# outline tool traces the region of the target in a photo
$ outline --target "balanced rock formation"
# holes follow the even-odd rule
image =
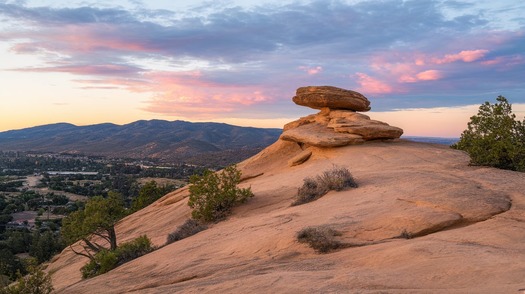
[[[307,87],[301,87],[297,89],[296,94],[293,98],[294,103],[316,109],[321,109],[325,107],[333,109],[348,109],[358,111],[366,111],[370,110],[370,103],[368,99],[360,93],[353,91],[330,86],[319,86],[315,87],[309,86]]]
[[[369,140],[388,139],[397,139],[402,135],[403,130],[397,127],[391,126],[381,121],[371,120],[369,116],[361,114],[356,111],[370,111],[370,102],[366,97],[357,92],[329,86],[311,86],[299,88],[293,100],[296,104],[322,110],[318,114],[310,115],[285,125],[280,139],[295,142],[309,146],[324,147],[337,147],[355,144],[359,144]]]

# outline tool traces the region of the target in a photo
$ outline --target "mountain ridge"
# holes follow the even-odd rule
[[[140,120],[122,125],[108,123],[80,126],[63,122],[10,131],[0,132],[0,150],[31,151],[63,153],[71,153],[101,156],[135,158],[153,158],[173,162],[182,161],[195,164],[196,156],[211,154],[209,161],[217,157],[217,152],[225,154],[220,155],[222,162],[213,162],[220,165],[237,162],[254,154],[275,141],[281,133],[281,129],[273,128],[265,128],[243,127],[220,123],[203,122],[195,123],[178,120],[172,121],[153,119],[155,120]],[[230,152],[236,149],[240,152]]]

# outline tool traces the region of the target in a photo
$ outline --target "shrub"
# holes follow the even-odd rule
[[[116,251],[112,251],[104,249],[95,254],[94,258],[89,261],[86,265],[81,268],[81,271],[83,278],[87,278],[94,277],[98,275],[103,274],[117,267],[118,263],[118,256]]]
[[[405,229],[404,228],[399,236],[399,238],[409,239],[413,238],[412,232],[411,234],[408,230]]]
[[[0,289],[0,294],[49,294],[54,290],[52,284],[50,275],[46,273],[39,267],[30,267],[29,274],[23,277],[20,277],[16,283],[7,287]]]
[[[219,173],[214,173],[210,171],[206,171],[203,176],[194,175],[190,179],[190,184],[189,188],[190,194],[188,204],[193,209],[192,213],[192,217],[197,220],[208,221],[215,221],[223,219],[230,213],[232,208],[236,205],[244,202],[249,198],[254,196],[250,188],[241,189],[236,186],[240,182],[241,172],[234,166],[229,166]]]
[[[512,113],[511,105],[503,96],[496,97],[498,102],[492,105],[487,101],[479,107],[478,114],[471,117],[466,130],[462,134],[460,140],[451,147],[466,151],[470,156],[472,164],[490,166],[505,169],[520,171],[525,171],[525,120],[521,122],[515,119],[516,115]]]
[[[300,243],[306,243],[318,253],[325,253],[344,247],[344,244],[334,239],[337,236],[341,236],[341,233],[328,227],[324,226],[320,226],[318,227],[309,227],[305,228],[298,232],[297,238]]]
[[[156,249],[152,246],[151,240],[145,235],[143,235],[129,242],[124,243],[119,246],[116,250],[118,258],[118,265],[122,264],[137,258],[151,252]]]
[[[169,234],[167,240],[167,244],[170,244],[174,242],[178,241],[196,234],[208,228],[204,225],[197,221],[197,220],[190,218],[185,221],[185,223],[178,227],[177,228],[174,232]]]
[[[122,244],[115,250],[109,250],[105,249],[98,252],[86,265],[81,268],[83,278],[88,278],[103,274],[127,262],[151,252],[155,249],[152,245],[150,240],[147,236],[143,235],[131,241]]]
[[[299,188],[296,199],[292,204],[292,206],[303,204],[316,200],[326,194],[331,190],[340,191],[351,187],[355,188],[358,186],[348,169],[341,167],[334,167],[333,168],[324,172],[316,177],[315,179],[311,178],[305,178],[304,181],[303,186]]]

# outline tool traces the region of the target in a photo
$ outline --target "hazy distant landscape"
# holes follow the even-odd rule
[[[185,163],[213,167],[225,166],[242,160],[257,153],[263,148],[276,141],[283,130],[242,127],[217,123],[194,123],[178,121],[149,120],[151,121],[139,121],[124,125],[104,124],[81,126],[65,123],[46,125],[23,129],[0,132],[0,150],[9,151],[26,151],[77,154],[118,158],[147,159],[171,163]]]

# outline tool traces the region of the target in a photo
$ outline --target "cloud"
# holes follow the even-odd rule
[[[438,102],[450,105],[474,103],[489,92],[505,90],[515,93],[524,93],[521,77],[525,69],[524,30],[489,30],[492,20],[477,11],[467,12],[451,17],[443,13],[443,8],[465,7],[466,3],[455,1],[404,1],[398,0],[349,2],[316,0],[247,8],[218,5],[202,6],[183,13],[164,10],[149,10],[139,6],[131,9],[88,6],[68,8],[34,7],[0,1],[0,19],[11,24],[0,30],[0,41],[16,54],[38,56],[42,64],[15,69],[19,71],[69,73],[86,89],[121,89],[146,95],[144,109],[151,112],[175,114],[189,118],[199,115],[217,116],[226,113],[233,117],[265,108],[272,116],[270,105],[293,112],[296,106],[289,102],[295,88],[311,84],[333,85],[383,96],[373,104],[375,109],[387,109],[400,104],[430,106],[436,104],[436,93],[444,93]]]
[[[442,75],[440,71],[436,70],[428,70],[421,72],[416,75],[417,79],[421,80],[422,81],[428,81],[437,80],[442,78]]]
[[[465,50],[460,52],[456,54],[448,54],[443,58],[434,60],[434,63],[439,64],[450,63],[458,61],[469,62],[473,62],[478,60],[484,57],[484,56],[490,51],[481,49],[482,50]]]
[[[381,81],[371,77],[364,73],[356,73],[357,79],[357,81],[360,86],[357,90],[365,93],[378,94],[384,94],[391,93],[393,92],[393,88],[389,85],[384,82]]]
[[[310,75],[315,75],[321,73],[323,69],[321,66],[310,67],[308,66],[300,66],[299,69],[305,72]]]

